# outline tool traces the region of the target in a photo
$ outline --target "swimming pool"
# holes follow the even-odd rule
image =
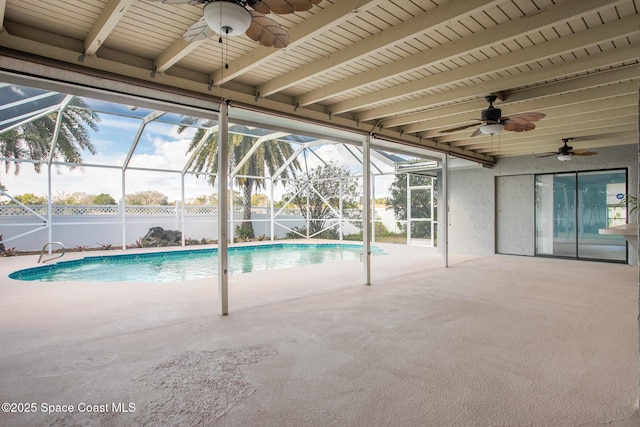
[[[176,282],[211,277],[217,275],[218,262],[217,257],[217,248],[185,250],[105,256],[95,256],[25,269],[11,273],[8,277],[17,280],[50,282],[69,281],[111,282],[118,281],[130,281],[160,283]],[[294,244],[277,243],[260,245],[228,247],[228,269],[230,274],[235,274],[265,270],[278,269],[337,261],[361,259],[362,246],[354,244]],[[385,253],[378,248],[370,247],[373,255]]]

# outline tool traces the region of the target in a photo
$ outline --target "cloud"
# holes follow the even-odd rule
[[[150,171],[126,170],[126,190],[128,194],[140,191],[155,190],[164,194],[172,201],[181,199],[181,181],[179,172],[183,169],[189,157],[187,150],[196,129],[188,129],[179,134],[175,125],[159,124],[145,132],[131,159],[130,167],[177,171],[174,173]],[[82,192],[90,194],[108,193],[117,200],[121,199],[122,185],[122,172],[120,168],[83,167],[71,171],[65,166],[55,167],[52,173],[52,194]],[[43,166],[41,174],[35,173],[31,164],[23,162],[19,176],[1,173],[0,180],[8,189],[11,195],[30,193],[46,197],[48,191],[47,176],[47,167]],[[102,147],[96,155],[85,154],[85,164],[122,166],[130,148],[131,141],[118,139],[117,132],[101,132],[95,146]],[[326,161],[331,161],[354,170],[359,175],[363,169],[361,163],[340,144],[328,144],[314,148],[316,155],[307,155],[307,163],[309,170],[322,164],[318,156]],[[191,199],[206,194],[212,194],[218,190],[206,183],[206,177],[201,175],[198,179],[189,174],[185,177],[185,199]],[[388,188],[393,180],[393,176],[376,178],[376,197],[384,197],[388,192]],[[274,198],[279,199],[285,190],[280,186],[276,186]],[[300,156],[300,161],[304,166],[304,159]],[[129,131],[133,129],[129,122]]]

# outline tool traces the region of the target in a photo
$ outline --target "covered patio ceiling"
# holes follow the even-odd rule
[[[50,3],[39,0],[0,0],[0,55],[111,78],[167,88],[219,100],[224,98],[240,106],[363,133],[371,132],[395,142],[422,147],[489,164],[499,157],[556,152],[563,138],[574,138],[573,148],[588,148],[637,143],[638,110],[639,0],[449,0],[350,0],[324,0],[309,10],[286,15],[268,14],[290,34],[288,48],[263,47],[244,34],[218,41],[218,36],[187,40],[182,35],[203,16],[203,3],[171,4],[147,0],[62,0]],[[546,115],[532,131],[470,137],[478,124],[488,94],[496,94],[503,117],[533,111]],[[43,76],[41,72],[0,65],[3,71],[18,71]],[[453,131],[470,124],[474,127]]]

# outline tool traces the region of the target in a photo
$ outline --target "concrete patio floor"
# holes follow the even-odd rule
[[[216,315],[217,284],[215,279],[161,285],[144,283],[19,282],[6,278],[9,272],[35,265],[37,257],[0,258],[0,401],[16,403],[12,409],[31,410],[27,413],[0,412],[0,425],[7,426],[420,426],[638,426],[638,269],[627,265],[507,256],[475,257],[451,256],[451,268],[441,268],[441,256],[435,249],[377,244],[389,254],[372,258],[372,286],[361,286],[362,263],[353,261],[238,275],[230,277],[230,316]],[[64,260],[85,254],[67,254]]]

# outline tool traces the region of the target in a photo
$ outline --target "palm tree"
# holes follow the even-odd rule
[[[272,174],[286,162],[288,158],[292,156],[294,151],[290,143],[280,140],[262,142],[246,162],[239,168],[237,181],[242,189],[243,207],[243,220],[241,227],[246,237],[256,237],[251,222],[251,197],[253,193],[265,188],[265,179],[255,177],[262,177]],[[190,167],[195,174],[206,172],[210,173],[207,180],[213,187],[218,169],[218,132],[212,132],[206,139],[197,153]],[[257,138],[250,136],[250,130],[243,126],[235,126],[230,129],[229,136],[230,171],[243,159],[256,142]],[[201,141],[206,135],[206,129],[199,128],[194,135],[186,153],[191,153],[199,146]],[[301,169],[298,159],[294,159],[282,173],[282,178],[288,178],[289,174]],[[177,130],[181,132],[187,128],[186,123]]]
[[[52,160],[79,164],[83,162],[82,153],[85,149],[92,154],[96,154],[95,148],[91,142],[86,125],[95,131],[100,118],[97,113],[89,109],[85,102],[81,98],[74,97],[62,111],[58,136],[54,146],[52,139],[56,129],[58,112],[54,112],[12,129],[0,135],[0,155],[4,157],[5,171],[8,173],[13,163],[16,175],[20,170],[20,162],[11,159],[26,159],[40,161],[45,161],[49,158],[52,144],[54,148]],[[41,172],[41,162],[35,162],[34,167],[37,173]]]

